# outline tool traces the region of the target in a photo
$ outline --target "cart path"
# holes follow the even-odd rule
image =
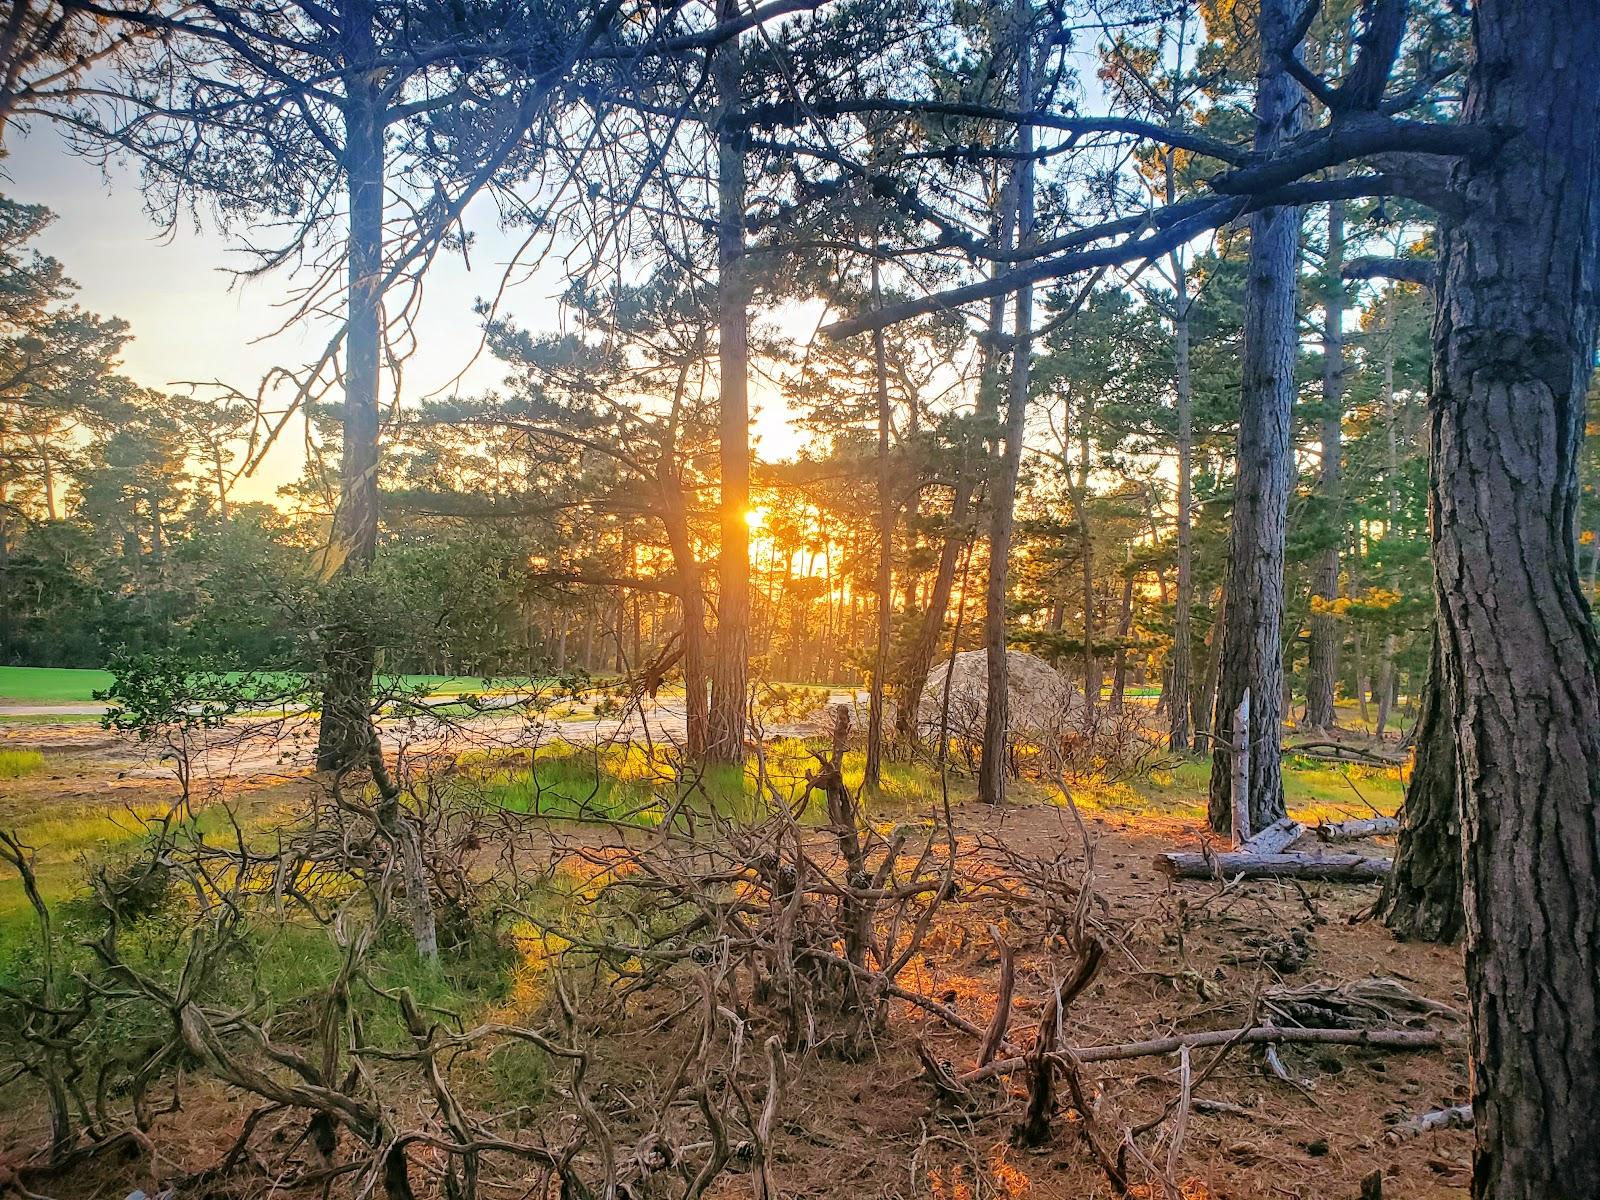
[[[519,713],[480,713],[465,717],[443,717],[426,714],[380,718],[377,725],[387,753],[428,756],[454,752],[528,749],[557,742],[583,746],[618,744],[682,745],[686,732],[686,712],[682,697],[644,700],[619,717],[571,716],[557,718]],[[217,778],[299,773],[311,768],[316,742],[316,719],[305,714],[285,716],[239,718],[219,729],[196,731],[187,737],[191,774]],[[0,746],[37,748],[49,752],[91,757],[122,766],[129,777],[170,777],[176,755],[175,743],[164,740],[139,741],[135,736],[102,729],[97,723],[64,721],[0,724]],[[89,705],[0,705],[0,716],[102,715],[105,707]],[[817,726],[809,722],[767,728],[767,738],[813,734]],[[849,702],[862,694],[847,690],[830,694],[830,701]]]

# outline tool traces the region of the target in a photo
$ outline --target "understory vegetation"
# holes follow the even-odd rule
[[[1101,894],[1093,849],[1108,821],[1194,817],[1196,763],[1174,760],[1128,783],[1060,774],[1018,798],[1052,817],[1051,849],[970,827],[971,778],[900,762],[869,798],[842,706],[823,736],[771,740],[740,769],[698,770],[670,746],[545,744],[535,751],[471,746],[414,759],[398,773],[239,789],[205,778],[202,746],[178,737],[160,802],[5,815],[17,831],[0,840],[12,876],[0,892],[0,1052],[15,1132],[35,1130],[41,1147],[9,1162],[13,1180],[34,1193],[152,1182],[181,1194],[256,1195],[263,1186],[479,1196],[530,1177],[567,1196],[721,1194],[731,1182],[775,1198],[796,1166],[794,1113],[817,1103],[840,1065],[874,1060],[908,1072],[941,1135],[924,1145],[911,1190],[940,1190],[967,1171],[980,1192],[1026,1176],[1026,1165],[963,1164],[989,1134],[1023,1149],[1069,1139],[1085,1179],[1122,1191],[1194,1184],[1183,1143],[1200,1081],[1259,1053],[1267,1026],[1286,1057],[1302,1046],[1331,1072],[1344,1057],[1437,1052],[1454,1012],[1389,979],[1362,986],[1277,984],[1303,967],[1325,896],[1304,899],[1312,923],[1201,975],[1207,907],[1234,887],[1219,880],[1213,900],[1156,899],[1157,927]],[[1093,979],[1196,1007],[1170,1048],[1127,1019],[1109,1026],[1123,1041],[1068,1049],[1056,1028]],[[1340,796],[1334,771],[1290,768],[1296,814],[1309,821],[1396,804],[1397,773],[1359,767]],[[1138,1082],[1123,1065],[1176,1048],[1184,1068],[1170,1092]],[[1051,1095],[1098,1093],[1086,1125],[1058,1127]],[[179,1114],[200,1105],[229,1114],[204,1138],[185,1131]]]

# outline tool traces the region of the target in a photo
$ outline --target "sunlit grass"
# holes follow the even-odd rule
[[[1402,769],[1333,764],[1291,754],[1282,760],[1286,808],[1296,819],[1309,824],[1377,812],[1392,816],[1403,802],[1405,785]],[[1116,798],[1115,806],[1129,811],[1144,810],[1166,816],[1204,818],[1211,771],[1210,758],[1191,758],[1152,772],[1135,783],[1112,785],[1105,791]]]
[[[94,692],[107,690],[116,678],[110,670],[92,669],[0,666],[0,702],[23,704],[86,704],[94,702]],[[377,681],[380,688],[396,688],[438,696],[473,696],[520,692],[549,686],[552,681],[546,677],[519,676],[491,678],[429,674],[413,674],[400,676],[383,676]],[[235,680],[247,677],[259,681],[269,689],[292,688],[303,684],[303,677],[289,672],[228,672],[228,677]]]
[[[18,779],[42,770],[44,766],[44,757],[42,752],[34,750],[0,750],[0,779]]]

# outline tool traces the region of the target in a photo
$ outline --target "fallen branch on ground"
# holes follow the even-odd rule
[[[1471,1105],[1460,1105],[1422,1113],[1390,1129],[1384,1136],[1393,1143],[1413,1139],[1425,1133],[1446,1129],[1463,1129],[1472,1128],[1474,1121]]]
[[[1331,740],[1313,740],[1292,744],[1284,744],[1281,748],[1283,753],[1325,760],[1383,767],[1403,767],[1408,762],[1407,758]]]
[[[1054,1112],[1054,1070],[1061,1058],[1054,1050],[1066,1013],[1075,999],[1091,982],[1103,959],[1104,949],[1098,941],[1091,939],[1085,945],[1077,970],[1058,984],[1042,1011],[1033,1046],[1023,1060],[1030,1064],[1032,1077],[1027,1109],[1023,1120],[1013,1133],[1013,1144],[1024,1147],[1036,1147],[1044,1144],[1050,1137],[1050,1121]],[[1084,1109],[1082,1114],[1087,1121],[1093,1115]],[[1068,1066],[1074,1066],[1069,1057]]]
[[[1320,982],[1293,987],[1277,986],[1267,989],[1262,1000],[1284,1023],[1298,1026],[1363,1028],[1400,1022],[1402,1013],[1441,1015],[1457,1021],[1464,1020],[1463,1014],[1452,1006],[1416,993],[1396,980],[1382,977],[1340,983]]]
[[[1313,830],[1323,842],[1334,842],[1358,840],[1370,837],[1395,835],[1399,832],[1399,818],[1381,816],[1320,824]]]
[[[1232,853],[1258,855],[1277,854],[1285,851],[1305,833],[1304,826],[1288,817],[1284,817],[1256,834]]]
[[[1159,867],[1178,878],[1284,878],[1355,882],[1379,881],[1390,873],[1392,866],[1390,860],[1353,854],[1290,853],[1254,854],[1239,850],[1228,852],[1170,852],[1159,855],[1156,861]]]
[[[1060,1051],[1051,1056],[1061,1061],[1073,1060],[1084,1064],[1156,1056],[1177,1052],[1183,1045],[1193,1048],[1223,1045],[1236,1040],[1243,1044],[1284,1043],[1360,1046],[1396,1050],[1420,1050],[1437,1048],[1444,1043],[1443,1035],[1437,1030],[1293,1028],[1266,1025],[1241,1029],[1207,1031],[1114,1045],[1086,1047]],[[978,1080],[1023,1069],[1030,1062],[1026,1055],[997,1061],[957,1077],[960,1084],[969,1084]]]

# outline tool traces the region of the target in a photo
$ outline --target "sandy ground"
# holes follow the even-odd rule
[[[568,716],[559,718],[510,712],[446,718],[427,715],[382,718],[378,730],[389,754],[432,755],[448,751],[526,749],[557,741],[584,746],[627,742],[677,745],[684,738],[686,717],[681,699],[646,700],[622,717]],[[223,729],[195,731],[186,737],[196,775],[223,778],[293,773],[310,767],[316,740],[316,719],[303,716],[232,719]],[[167,777],[174,742],[162,738],[143,742],[132,736],[104,730],[94,721],[0,722],[0,747],[65,752],[113,767],[127,777]],[[103,713],[103,706],[0,706],[0,716],[86,715]],[[805,725],[771,729],[772,734],[810,732]]]

